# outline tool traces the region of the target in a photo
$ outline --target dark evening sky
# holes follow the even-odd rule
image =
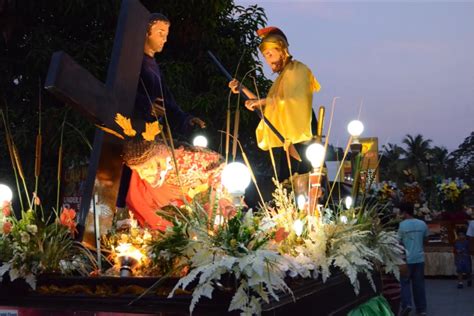
[[[474,129],[474,1],[463,2],[443,1],[260,1],[237,0],[236,4],[247,5],[257,3],[264,8],[268,18],[268,24],[280,27],[286,34],[289,40],[291,54],[311,68],[322,85],[321,92],[315,95],[314,108],[324,105],[329,109],[333,97],[341,97],[337,100],[331,143],[343,146],[347,140],[346,124],[352,119],[358,117],[360,103],[363,102],[360,117],[366,128],[363,136],[378,137],[381,145],[387,142],[399,143],[406,134],[420,134],[433,140],[433,145],[444,146],[453,151]],[[266,66],[265,71],[272,80],[276,78]]]

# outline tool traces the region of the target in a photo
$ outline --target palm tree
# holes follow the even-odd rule
[[[380,176],[382,180],[390,180],[399,183],[401,182],[400,176],[403,168],[401,157],[403,153],[403,148],[395,144],[389,143],[382,146],[383,149],[380,153],[381,158],[380,163]]]
[[[429,161],[432,165],[433,169],[433,174],[438,175],[442,177],[446,177],[446,173],[448,164],[449,153],[447,149],[444,147],[435,146],[430,150],[429,155]]]
[[[430,145],[432,141],[431,139],[424,139],[420,133],[414,137],[408,133],[402,142],[407,146],[402,149],[405,157],[405,160],[409,166],[415,170],[417,179],[420,179],[423,175],[423,170],[426,166],[428,161],[427,156],[431,149]]]

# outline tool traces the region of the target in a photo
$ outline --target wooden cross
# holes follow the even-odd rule
[[[130,117],[133,111],[137,87],[144,51],[144,45],[147,26],[150,13],[138,0],[123,0],[120,11],[111,59],[108,70],[106,84],[102,83],[64,52],[55,52],[52,57],[45,84],[45,88],[61,100],[83,114],[92,122],[110,127],[114,126],[114,118],[117,112]],[[105,198],[104,202],[114,210],[121,170],[121,150],[122,144],[116,138],[96,128],[92,153],[90,158],[87,177],[81,202],[78,218],[78,224],[81,240],[84,229],[86,218],[90,207],[96,176],[101,193]]]

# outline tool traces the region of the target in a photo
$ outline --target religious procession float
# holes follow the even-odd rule
[[[6,112],[0,112],[6,136],[6,143],[17,185],[15,193],[19,209],[13,209],[12,194],[1,186],[0,223],[0,305],[3,309],[28,310],[42,316],[55,311],[62,315],[78,311],[85,312],[158,313],[162,315],[287,314],[296,312],[309,315],[393,315],[381,293],[380,275],[391,274],[398,279],[403,250],[390,223],[382,216],[385,203],[368,198],[355,179],[350,197],[339,196],[340,182],[327,180],[324,154],[328,146],[332,115],[324,138],[324,109],[320,109],[317,132],[307,140],[307,149],[300,159],[310,161],[310,171],[304,174],[291,175],[287,181],[281,181],[273,157],[274,191],[270,200],[263,199],[253,167],[238,140],[233,141],[240,152],[237,160],[227,154],[232,135],[227,127],[225,157],[208,149],[201,141],[192,146],[174,141],[168,124],[156,120],[144,122],[131,117],[134,99],[127,91],[136,90],[140,65],[143,58],[143,40],[133,34],[145,33],[150,13],[137,1],[128,0],[123,2],[106,86],[88,74],[64,52],[53,54],[45,87],[50,92],[94,120],[98,127],[81,203],[78,209],[62,206],[59,196],[54,210],[45,210],[36,188],[28,187]],[[262,135],[279,141],[288,159],[298,153],[293,145],[270,128]],[[362,126],[355,120],[342,161],[346,158],[349,146],[357,149]],[[250,208],[245,204],[244,194],[250,183],[254,185],[260,200],[257,206]],[[118,208],[111,225],[103,225],[103,211],[117,208],[120,195],[128,207]],[[42,139],[39,129],[36,145],[35,176],[39,177]],[[286,43],[286,37],[276,28],[263,31],[264,38],[269,34]],[[130,79],[121,67],[126,64],[136,76]],[[263,129],[271,125],[261,111],[257,110],[262,119]],[[126,172],[127,193],[121,193],[122,183]],[[87,78],[87,83],[75,82],[74,77]],[[237,84],[233,86],[239,94],[245,89]],[[317,81],[311,80],[311,88],[319,89]],[[58,181],[63,163],[58,161]],[[212,59],[228,75],[211,52]],[[273,41],[262,42],[270,49]],[[360,178],[356,167],[354,179]],[[120,46],[137,41],[137,45]],[[231,120],[229,110],[227,126]],[[341,173],[342,163],[336,173]]]

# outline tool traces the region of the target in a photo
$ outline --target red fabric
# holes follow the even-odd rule
[[[179,167],[180,181],[178,181],[177,173],[174,170],[174,163],[172,163],[172,169],[167,172],[164,182],[160,187],[154,188],[147,182],[141,179],[136,171],[132,171],[128,193],[127,192],[126,204],[133,213],[141,226],[164,231],[171,223],[156,215],[156,211],[167,205],[176,204],[176,200],[182,200],[186,198],[183,194],[188,194],[188,190],[206,183],[212,186],[220,183],[220,174],[224,165],[221,162],[221,156],[217,153],[207,149],[198,148],[186,149],[181,146],[175,149],[175,153],[176,161]],[[184,188],[184,192],[180,189],[180,185]]]
[[[131,179],[126,201],[127,205],[134,215],[139,223],[142,227],[148,227],[152,229],[157,229],[164,231],[167,227],[172,225],[171,223],[165,220],[156,214],[156,211],[165,206],[171,204],[171,201],[183,198],[183,194],[178,186],[165,183],[162,186],[154,188],[147,182],[141,179],[136,171],[132,171]]]

